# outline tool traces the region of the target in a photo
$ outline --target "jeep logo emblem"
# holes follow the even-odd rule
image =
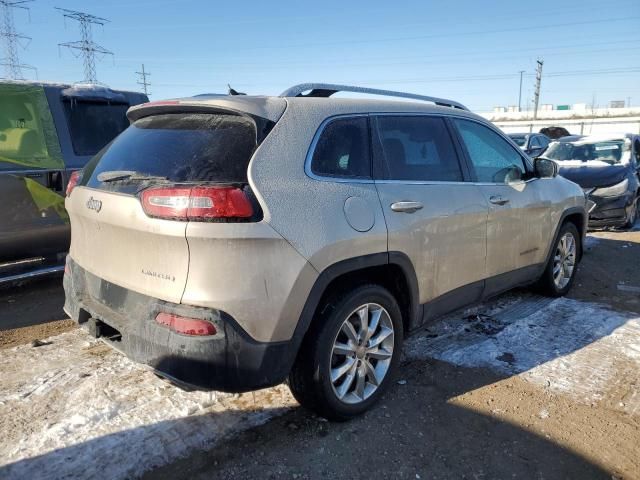
[[[90,197],[86,204],[87,208],[91,210],[95,210],[97,214],[101,209],[102,205],[102,201],[95,199],[92,197]]]

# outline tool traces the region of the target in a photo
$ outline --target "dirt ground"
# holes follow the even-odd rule
[[[407,360],[402,369],[402,381],[387,393],[381,404],[361,418],[343,424],[326,422],[298,408],[266,424],[235,436],[205,452],[198,452],[187,458],[148,473],[145,479],[282,478],[306,479],[325,478],[381,478],[434,479],[463,478],[474,479],[519,478],[558,479],[575,478],[640,479],[640,418],[619,410],[618,399],[640,391],[640,384],[621,382],[625,393],[608,391],[603,402],[583,402],[532,384],[517,376],[497,375],[485,369],[460,367],[436,360]],[[640,292],[633,287],[640,287],[640,230],[631,232],[603,231],[590,234],[577,281],[569,297],[608,305],[617,310],[640,313]],[[631,287],[622,291],[617,285]]]
[[[68,320],[62,308],[64,303],[64,296],[61,277],[57,275],[52,277],[9,286],[5,286],[0,289],[0,349],[31,342],[37,339],[42,339],[68,331],[75,327],[74,322]]]
[[[362,417],[346,423],[330,423],[296,407],[264,424],[227,437],[206,450],[196,449],[187,457],[146,473],[145,479],[218,478],[285,478],[304,479],[327,478],[467,478],[471,479],[526,478],[553,479],[575,478],[640,479],[640,414],[624,408],[640,391],[639,376],[626,365],[616,365],[620,358],[608,359],[619,374],[615,386],[596,393],[598,400],[579,398],[527,381],[520,375],[509,375],[489,369],[460,366],[434,359],[407,356],[399,380],[374,409]],[[640,229],[632,232],[597,232],[589,235],[584,256],[570,299],[608,305],[612,310],[640,314]],[[0,290],[0,348],[25,343],[73,328],[61,312],[63,297],[58,279],[27,285],[18,290]]]

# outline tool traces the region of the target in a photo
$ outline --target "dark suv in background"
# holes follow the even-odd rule
[[[614,227],[632,228],[638,217],[640,190],[640,135],[630,134],[609,135],[604,136],[568,137],[551,144],[543,156],[558,162],[560,174],[578,184],[582,187],[589,200],[589,226],[594,227]]]
[[[0,213],[0,284],[33,276],[62,271],[70,239],[69,219],[64,207],[64,190],[72,172],[85,166],[87,161],[128,126],[126,111],[131,106],[146,102],[148,97],[140,93],[115,91],[103,86],[91,85],[68,85],[9,81],[0,83],[0,187],[3,203]]]

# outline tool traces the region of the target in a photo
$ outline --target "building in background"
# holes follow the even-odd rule
[[[494,107],[493,111],[479,114],[491,121],[507,133],[528,132],[539,132],[541,128],[552,126],[564,127],[572,134],[579,134],[586,135],[602,133],[640,133],[640,107],[633,107],[625,106],[626,101],[611,101],[608,107],[600,108],[595,108],[585,103],[555,105],[549,104],[541,105],[538,112],[538,118],[534,120],[532,111],[524,112],[519,112],[511,107]]]

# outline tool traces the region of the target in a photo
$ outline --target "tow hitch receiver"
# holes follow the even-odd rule
[[[114,341],[120,341],[122,337],[121,333],[112,327],[97,319],[92,317],[93,318],[89,318],[86,324],[89,334],[95,338],[99,338],[104,337],[109,340]]]

